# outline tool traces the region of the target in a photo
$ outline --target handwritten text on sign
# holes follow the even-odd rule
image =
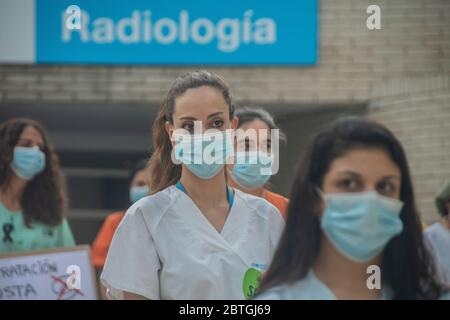
[[[89,251],[87,247],[77,247],[71,249],[55,251],[41,252],[34,254],[0,257],[0,300],[64,300],[73,299],[75,300],[96,299],[96,293],[95,282],[91,264]]]

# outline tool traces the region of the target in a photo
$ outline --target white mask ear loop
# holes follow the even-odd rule
[[[315,189],[319,196],[320,197],[324,200],[325,200],[325,195],[320,188],[316,186]]]
[[[325,194],[322,191],[317,185],[315,188],[315,190],[322,201],[323,201],[324,209],[325,210],[326,205],[327,207],[327,202]],[[324,211],[323,212],[322,211],[318,217],[320,221],[325,211]]]

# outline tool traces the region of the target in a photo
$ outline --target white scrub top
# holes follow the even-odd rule
[[[450,286],[450,230],[446,229],[441,223],[436,223],[425,229],[424,234],[425,241],[428,246],[431,250],[433,256],[436,262],[437,268],[438,273],[440,280]]]
[[[115,233],[109,250],[101,278],[103,284],[107,287],[110,298],[121,299],[124,291],[141,295],[150,299],[244,299],[243,282],[245,272],[253,266],[269,265],[284,226],[284,221],[278,210],[264,199],[247,194],[235,189],[234,200],[221,234],[212,226],[188,195],[173,185],[155,194],[143,198],[130,207]]]
[[[322,281],[317,278],[312,270],[310,270],[305,278],[290,285],[283,285],[272,288],[256,297],[256,300],[336,300],[337,298],[333,293]],[[382,289],[382,299],[388,299],[392,298],[392,294],[389,288]]]

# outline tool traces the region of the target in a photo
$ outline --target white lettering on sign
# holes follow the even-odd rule
[[[81,25],[79,29],[62,27],[62,41],[66,43],[72,41],[73,33],[77,34],[81,42],[101,44],[118,42],[124,44],[135,44],[140,43],[149,44],[153,42],[163,45],[168,45],[178,42],[184,44],[191,42],[200,45],[206,45],[216,41],[218,50],[229,53],[236,51],[243,44],[267,45],[276,43],[277,38],[277,26],[274,20],[268,17],[253,19],[254,14],[253,10],[246,10],[241,19],[237,18],[225,17],[216,22],[204,17],[191,20],[187,9],[179,12],[178,20],[166,17],[158,19],[153,19],[151,10],[142,11],[134,10],[130,17],[125,17],[116,21],[107,17],[101,17],[91,20],[88,12],[81,10]],[[67,21],[67,12],[63,12],[62,18],[63,22]]]

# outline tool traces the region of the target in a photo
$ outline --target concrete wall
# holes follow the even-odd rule
[[[438,214],[433,202],[436,193],[444,184],[450,180],[450,75],[438,75],[392,80],[379,86],[369,108],[369,117],[385,124],[395,133],[404,146],[409,162],[414,182],[415,190],[418,197],[418,207],[425,221],[432,221],[438,219]]]
[[[291,103],[295,105],[300,103],[368,101],[374,84],[392,77],[407,76],[423,73],[450,72],[450,2],[446,0],[321,0],[319,12],[319,65],[309,67],[282,67],[212,68],[224,75],[234,88],[238,99],[260,103],[282,104]],[[136,102],[158,102],[176,76],[183,72],[198,67],[178,68],[83,66],[0,66],[0,101],[43,101]],[[377,4],[381,6],[382,30],[367,30],[366,25],[366,7],[371,4]]]

